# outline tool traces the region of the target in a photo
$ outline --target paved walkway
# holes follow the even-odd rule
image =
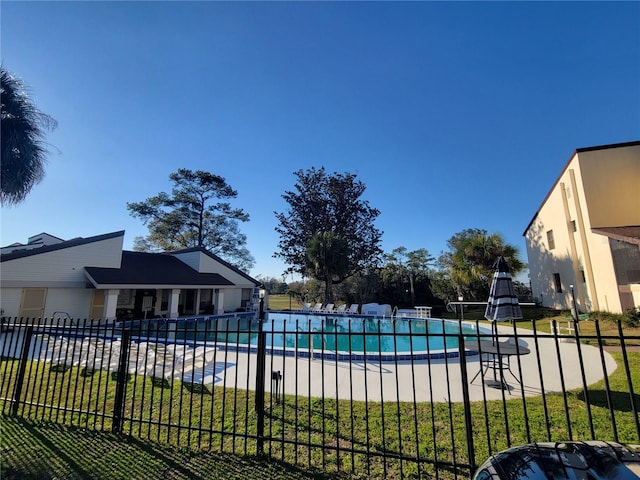
[[[429,361],[425,360],[413,362],[350,362],[277,356],[267,356],[267,372],[280,370],[282,375],[281,392],[306,396],[375,401],[459,402],[463,400],[462,375],[460,360],[456,358]],[[521,385],[506,371],[505,378],[509,386],[508,391],[484,386],[481,374],[469,386],[470,401],[489,400],[523,396],[533,396],[548,393],[583,388],[583,382],[577,344],[568,342],[556,342],[552,337],[538,334],[537,348],[533,338],[525,338],[531,353],[525,356],[511,358],[511,369],[523,380]],[[256,354],[228,352],[227,360],[229,367],[218,373],[216,384],[223,384],[232,388],[236,378],[248,379],[250,389],[254,389]],[[603,352],[606,371],[603,367],[600,349],[582,343],[580,347],[585,380],[588,385],[597,382],[615,371],[617,365],[609,353]],[[480,356],[467,356],[467,377],[469,382],[480,369]],[[272,388],[271,375],[267,375],[266,391]],[[524,335],[534,333],[526,330],[518,330]],[[511,334],[511,328],[498,333]],[[490,370],[485,378],[494,378]]]
[[[266,359],[266,391],[272,388],[271,372],[281,371],[280,392],[293,395],[347,399],[359,401],[458,402],[463,400],[463,387],[460,358],[393,362],[327,360],[269,355]],[[614,372],[617,367],[611,355],[593,346],[581,344],[579,353],[577,343],[555,341],[550,335],[538,334],[537,342],[530,336],[534,332],[518,329],[519,333],[528,344],[529,354],[511,358],[511,369],[523,383],[518,382],[508,371],[504,374],[509,388],[504,390],[486,386],[481,375],[469,384],[469,396],[472,401],[536,395],[582,388],[584,380],[589,385]],[[132,344],[128,364],[129,372],[220,386],[255,389],[257,354],[222,350],[214,347],[202,347],[192,348],[185,345],[166,345],[142,342]],[[74,340],[38,335],[34,355],[49,362],[113,370],[118,368],[118,340],[114,342],[86,338]],[[467,355],[467,380],[471,381],[480,368],[480,355]],[[499,334],[509,335],[513,333],[511,328],[499,327]],[[491,369],[485,378],[494,378]]]

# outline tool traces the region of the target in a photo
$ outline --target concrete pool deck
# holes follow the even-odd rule
[[[459,358],[397,362],[353,361],[343,361],[275,356],[268,355],[266,359],[267,375],[264,388],[268,391],[272,389],[271,371],[280,371],[282,378],[280,385],[280,394],[346,399],[357,401],[463,402],[462,374]],[[481,374],[469,386],[470,401],[490,400],[538,395],[570,390],[583,387],[582,371],[587,385],[594,383],[613,373],[618,366],[609,352],[603,352],[604,368],[600,350],[593,346],[581,344],[582,367],[581,371],[577,343],[556,341],[551,336],[537,333],[537,347],[533,338],[526,338],[530,354],[511,358],[511,369],[519,378],[521,370],[522,384],[518,383],[509,372],[505,372],[505,379],[510,388],[503,390],[484,385]],[[218,352],[220,358],[229,367],[217,370],[215,385],[234,386],[236,378],[248,379],[250,390],[255,388],[256,353],[227,352],[226,359],[223,352]],[[480,355],[467,355],[467,380],[471,381],[480,368]],[[507,335],[514,332],[511,328],[499,327],[499,334]],[[518,329],[519,334],[525,336],[534,332]],[[484,378],[494,378],[491,369]]]
[[[340,361],[319,358],[317,349],[315,358],[299,356],[266,355],[265,391],[270,391],[273,386],[271,372],[280,371],[279,393],[283,394],[360,401],[459,402],[464,400],[461,362],[459,357],[426,360],[402,361]],[[570,338],[557,339],[551,335],[538,333],[534,340],[532,331],[518,329],[519,339],[527,342],[530,353],[511,357],[511,370],[523,383],[518,382],[507,370],[504,374],[508,389],[493,388],[484,384],[482,375],[475,377],[481,367],[479,355],[467,353],[466,357],[469,400],[475,401],[532,396],[583,388],[600,380],[614,372],[617,366],[611,354],[594,346],[569,342]],[[157,344],[153,342],[133,342],[131,346],[127,365],[130,373],[182,380],[186,382],[255,390],[257,354],[211,346],[193,348],[183,344]],[[110,341],[91,338],[69,339],[39,333],[33,356],[48,362],[117,371],[118,365],[119,340]],[[497,326],[501,341],[514,333],[511,326]],[[493,379],[493,372],[490,368],[484,379]]]

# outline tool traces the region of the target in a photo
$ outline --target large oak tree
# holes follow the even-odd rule
[[[319,169],[298,170],[294,174],[297,179],[294,189],[282,194],[289,207],[285,212],[275,212],[278,223],[275,230],[280,234],[279,251],[274,254],[289,265],[288,271],[325,281],[327,276],[318,275],[323,269],[318,257],[320,253],[327,250],[321,245],[333,245],[344,253],[334,255],[339,266],[330,273],[330,282],[335,284],[378,263],[382,253],[380,246],[382,232],[375,227],[375,221],[381,213],[362,198],[367,187],[352,173],[338,173],[328,174],[323,167]],[[340,258],[346,254],[345,262]]]

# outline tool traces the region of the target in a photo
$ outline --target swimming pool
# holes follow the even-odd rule
[[[368,317],[275,312],[268,312],[262,328],[266,334],[267,352],[273,354],[343,360],[364,360],[395,361],[455,357],[459,356],[458,343],[460,333],[465,336],[478,336],[476,325],[443,319],[393,318],[376,318]],[[175,340],[224,343],[225,347],[241,351],[255,351],[258,341],[258,321],[250,318],[236,319],[226,319],[226,323],[222,323],[220,318],[191,319],[187,328],[178,328],[175,332]],[[491,333],[480,329],[482,334]]]

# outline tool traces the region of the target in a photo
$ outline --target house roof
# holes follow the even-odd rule
[[[208,256],[217,262],[223,265],[232,270],[236,273],[242,276],[252,283],[259,286],[261,282],[260,282],[247,274],[235,266],[226,261],[218,256],[212,253],[201,247],[195,247],[191,248],[175,251],[169,253],[175,254],[195,252],[199,252]]]
[[[624,227],[619,227],[593,228],[590,230],[594,233],[604,235],[608,237],[628,243],[636,244],[640,246],[640,226],[626,226]]]
[[[524,231],[522,236],[526,236],[527,232],[537,217],[540,211],[548,199],[567,169],[572,160],[576,154],[585,152],[610,149],[627,147],[640,145],[640,141],[633,141],[621,143],[604,145],[591,147],[579,148],[574,151],[566,162],[563,168],[551,187],[538,208]]]
[[[51,245],[27,249],[23,249],[13,252],[7,253],[0,255],[0,262],[8,261],[20,258],[31,256],[78,246],[109,239],[124,236],[124,230],[85,238],[78,238]]]
[[[182,253],[199,252],[208,256],[244,278],[250,283],[258,286],[259,282],[229,263],[202,248],[191,248],[174,252],[164,253],[150,253],[127,251],[122,251],[120,268],[113,268],[85,266],[84,271],[93,284],[105,288],[147,287],[158,286],[173,286],[185,288],[191,286],[195,288],[202,286],[229,286],[235,284],[219,273],[200,273],[173,255]],[[3,262],[42,254],[124,236],[125,230],[114,232],[86,238],[77,238],[50,245],[27,249],[22,249],[0,255],[0,261]]]
[[[200,273],[170,254],[123,251],[121,268],[85,267],[85,271],[94,285],[105,287],[110,285],[119,286],[127,285],[138,286],[169,285],[190,286],[228,286],[234,284],[218,273]]]

